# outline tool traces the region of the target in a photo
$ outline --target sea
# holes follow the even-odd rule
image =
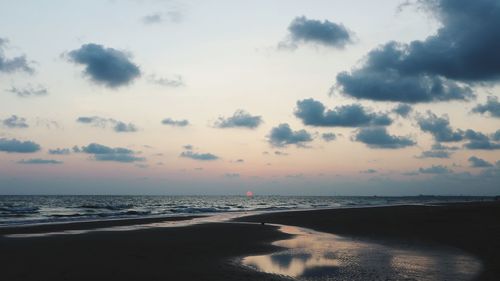
[[[81,195],[77,196],[42,196],[0,195],[0,227],[83,221],[88,221],[131,218],[180,216],[207,214],[205,215],[217,214],[225,212],[267,212],[291,210],[329,208],[343,208],[413,204],[422,205],[458,202],[483,201],[493,201],[494,197],[444,196],[381,197],[376,196],[364,197],[340,196],[110,196],[106,195],[94,196]]]

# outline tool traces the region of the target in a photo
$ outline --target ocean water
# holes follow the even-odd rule
[[[272,211],[302,209],[335,208],[411,204],[426,204],[486,200],[492,200],[492,197],[434,196],[397,197],[358,197],[320,196],[316,197],[296,196],[255,196],[251,197],[241,196],[0,196],[0,227],[16,225],[111,219],[165,216],[177,216],[197,214],[212,214],[224,212],[233,212]]]

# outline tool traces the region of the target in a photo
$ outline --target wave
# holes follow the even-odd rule
[[[99,204],[84,204],[82,205],[81,205],[77,208],[88,209],[97,209],[116,210],[120,210],[129,209],[135,207],[135,205],[131,204],[125,204],[113,205],[109,205],[103,204],[105,205]]]
[[[39,210],[41,210],[37,207],[19,207],[15,206],[17,207],[0,207],[0,212],[10,214],[8,213],[15,214],[34,214],[39,213]]]

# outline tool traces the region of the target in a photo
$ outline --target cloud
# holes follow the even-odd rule
[[[12,115],[12,116],[6,119],[2,120],[3,127],[4,126],[10,128],[27,128],[30,126],[26,123],[26,119],[21,117],[19,117],[16,115]]]
[[[421,116],[417,117],[417,121],[419,126],[422,131],[427,132],[433,135],[436,141],[443,142],[454,142],[463,140],[464,136],[464,132],[460,130],[455,131],[450,127],[450,123],[447,114],[440,117],[429,111],[427,111],[427,116]]]
[[[38,151],[41,149],[40,145],[34,142],[30,141],[20,141],[16,139],[12,139],[0,138],[0,151],[1,151],[9,153],[33,153]]]
[[[34,69],[30,65],[25,55],[15,57],[11,58],[7,58],[4,53],[4,50],[8,43],[8,39],[0,38],[0,73],[11,73],[20,71],[21,72],[25,72],[29,74],[34,73]]]
[[[178,127],[184,127],[189,125],[189,121],[185,119],[181,120],[175,120],[170,118],[166,118],[162,120],[162,124],[167,125]]]
[[[366,169],[368,170],[364,170],[360,171],[360,173],[367,174],[372,174],[377,173],[377,170],[373,169]]]
[[[70,61],[77,64],[81,64],[85,66],[84,74],[89,77],[93,82],[112,88],[128,85],[135,79],[141,75],[141,71],[137,65],[130,61],[130,56],[124,52],[111,48],[106,48],[102,45],[91,43],[82,45],[79,49],[73,50],[68,53],[68,57]]]
[[[130,123],[127,123],[129,124],[119,121],[114,125],[114,127],[113,128],[115,132],[135,132],[138,130],[136,126],[134,124]]]
[[[464,145],[467,149],[476,150],[493,150],[500,149],[500,143],[494,141],[495,139],[495,135],[494,133],[491,140],[487,135],[486,135],[480,132],[478,132],[469,129],[468,131],[467,129],[464,135],[464,138],[469,140],[469,142],[464,144]]]
[[[73,150],[76,152],[81,152],[93,155],[93,159],[97,161],[110,161],[127,163],[132,162],[143,161],[146,159],[142,157],[137,157],[135,152],[129,149],[125,148],[118,147],[114,148],[99,144],[95,143],[92,143],[87,146],[84,146],[80,148],[76,147]]]
[[[76,119],[76,123],[77,122],[85,124],[89,124],[95,127],[99,127],[104,128],[108,127],[110,125],[116,133],[117,132],[134,132],[138,131],[138,129],[134,124],[130,123],[126,123],[122,121],[117,120],[110,118],[105,118],[97,116],[81,116]]]
[[[166,87],[174,87],[174,88],[183,86],[185,85],[182,77],[179,75],[174,76],[174,78],[170,78],[158,77],[157,76],[153,74],[148,76],[148,81],[151,83]]]
[[[71,153],[70,149],[66,148],[56,148],[54,149],[50,149],[48,150],[49,154],[56,155],[67,155]]]
[[[461,83],[471,84],[485,82],[497,82],[500,78],[500,34],[497,29],[500,24],[500,11],[497,0],[479,0],[475,1],[461,0],[423,0],[417,2],[434,15],[441,25],[436,34],[428,37],[423,41],[417,40],[407,44],[394,42],[390,42],[369,53],[363,66],[348,73],[344,72],[337,76],[337,82],[345,94],[355,97],[377,100],[416,102],[425,102],[458,99],[467,99],[472,97],[471,89]]]
[[[410,137],[406,137],[389,135],[386,128],[382,127],[368,127],[366,128],[361,128],[358,132],[354,138],[354,140],[361,142],[365,144],[370,148],[389,149],[397,149],[415,145],[416,144]]]
[[[281,147],[288,146],[286,145],[294,144],[300,147],[306,146],[304,144],[313,140],[311,134],[304,130],[293,131],[287,123],[282,123],[277,126],[272,128],[268,138],[269,143],[274,146]]]
[[[498,130],[492,135],[492,139],[496,141],[500,141],[500,129]]]
[[[500,118],[500,102],[499,102],[497,97],[491,96],[487,98],[487,100],[486,104],[480,104],[473,108],[471,112],[483,114],[487,113],[491,116],[493,117]]]
[[[413,109],[411,105],[405,104],[399,103],[401,104],[399,104],[393,108],[392,112],[396,113],[397,114],[402,117],[406,118],[410,114]]]
[[[256,128],[263,122],[261,116],[253,116],[247,112],[243,110],[239,109],[231,116],[226,118],[224,117],[219,117],[217,121],[215,122],[214,126],[218,128],[247,128],[252,129]]]
[[[285,152],[279,151],[274,151],[274,154],[278,156],[288,156],[289,154]]]
[[[474,96],[471,88],[439,77],[424,75],[410,76],[412,75],[403,75],[398,72],[393,70],[379,69],[375,66],[365,65],[364,68],[354,70],[350,73],[346,72],[339,73],[336,78],[337,82],[337,88],[345,94],[358,99],[365,99],[379,101],[386,101],[412,103],[441,101],[458,100],[471,100]],[[379,54],[375,52],[369,54],[368,63],[376,64],[370,60],[382,60],[382,58],[371,58],[377,56],[384,56],[384,54]],[[378,52],[384,52],[382,49]]]
[[[333,141],[337,138],[335,133],[323,133],[321,136],[324,141],[328,142]]]
[[[432,149],[435,150],[445,150],[452,151],[457,150],[460,148],[456,146],[447,146],[443,145],[440,143],[436,143],[432,145]]]
[[[27,85],[27,86],[23,88],[11,87],[12,88],[5,90],[18,96],[19,97],[25,98],[30,97],[38,97],[48,95],[48,89],[40,85],[34,86],[30,84]]]
[[[297,102],[297,107],[294,113],[296,117],[302,120],[303,124],[312,126],[333,127],[337,126],[340,127],[355,127],[376,125],[383,126],[389,125],[392,123],[392,119],[386,114],[368,112],[362,105],[358,104],[339,106],[332,110],[327,110],[324,105],[320,102],[310,98],[303,100]]]
[[[187,150],[192,150],[193,148],[193,146],[188,144],[189,145],[184,145],[183,148]]]
[[[297,45],[301,43],[311,43],[340,49],[344,48],[347,44],[352,43],[352,36],[351,34],[344,25],[331,22],[327,20],[322,21],[318,20],[308,19],[304,16],[294,18],[288,27],[289,34],[287,39],[279,44],[279,48],[289,48],[293,49],[297,48]]]
[[[475,156],[471,156],[468,160],[470,162],[471,166],[471,167],[478,168],[493,167],[494,165],[487,161],[483,159],[479,158]]]
[[[446,158],[450,158],[451,154],[451,152],[444,150],[430,150],[428,151],[424,151],[420,154],[422,155],[417,156],[417,158],[439,158],[443,159]]]
[[[147,25],[158,24],[165,22],[177,23],[181,21],[182,19],[182,15],[179,11],[171,10],[173,11],[168,11],[164,13],[162,13],[158,12],[147,15],[141,18],[142,22]]]
[[[209,153],[200,153],[194,152],[190,150],[189,150],[182,152],[180,155],[180,157],[189,158],[194,160],[207,161],[211,161],[219,159],[219,157],[213,154]]]
[[[423,174],[446,174],[451,173],[451,169],[450,171],[446,166],[438,165],[432,165],[431,167],[425,168],[419,168],[419,172]]]
[[[23,164],[62,164],[63,162],[61,161],[49,159],[46,159],[34,158],[32,159],[24,160],[24,159],[19,161],[18,163]]]

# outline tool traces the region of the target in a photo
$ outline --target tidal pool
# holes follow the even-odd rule
[[[454,248],[430,246],[421,247],[391,246],[351,239],[331,234],[318,232],[307,229],[289,226],[280,226],[281,231],[295,235],[290,239],[278,241],[272,244],[285,248],[285,250],[266,255],[249,256],[242,259],[242,264],[259,271],[286,276],[299,280],[345,280],[353,281],[362,280],[367,281],[383,280],[460,281],[471,280],[481,271],[481,263],[474,257]]]

